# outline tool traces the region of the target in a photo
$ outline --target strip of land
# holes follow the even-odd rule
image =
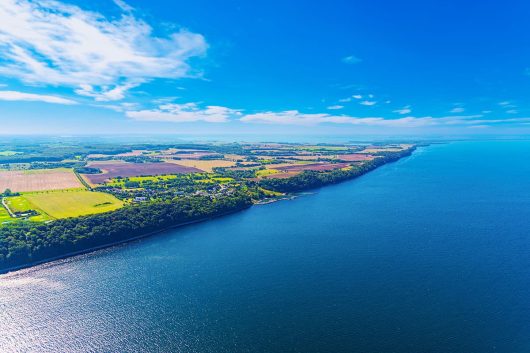
[[[415,149],[415,144],[372,144],[312,145],[277,143],[235,144],[124,145],[77,147],[68,146],[62,155],[54,141],[52,155],[44,145],[41,155],[35,155],[35,145],[26,152],[21,146],[4,146],[5,151],[18,152],[0,154],[0,186],[3,190],[0,212],[0,272],[33,264],[126,241],[165,229],[245,209],[255,204],[263,204],[291,198],[294,193],[355,178],[383,165],[410,155]]]

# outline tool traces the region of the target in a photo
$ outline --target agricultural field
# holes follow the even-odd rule
[[[165,154],[155,155],[156,157],[163,158],[169,158],[190,159],[199,159],[204,157],[217,155],[219,153],[202,151],[200,152],[183,153]]]
[[[282,191],[291,187],[296,191],[300,181],[308,179],[317,184],[326,178],[319,179],[321,174],[331,174],[339,179],[347,176],[346,171],[356,168],[377,158],[388,158],[377,154],[400,152],[413,146],[405,144],[344,145],[271,143],[229,143],[142,144],[130,145],[110,144],[64,145],[53,143],[37,146],[0,145],[0,167],[6,170],[0,169],[0,194],[10,189],[4,196],[10,210],[19,214],[16,218],[11,217],[5,208],[0,207],[0,224],[25,221],[48,222],[58,219],[108,212],[121,208],[126,204],[166,201],[199,196],[209,196],[212,200],[231,196],[240,191],[247,192],[256,203],[262,198],[278,197],[282,194],[270,190]],[[307,171],[317,172],[292,181],[273,179],[290,179]],[[74,170],[83,175],[79,179]]]
[[[264,170],[259,170],[256,172],[256,176],[259,177],[263,177],[279,173],[279,171],[275,169],[262,169]]]
[[[51,220],[52,218],[44,212],[34,205],[27,199],[23,196],[15,196],[13,197],[8,197],[4,199],[6,204],[12,212],[26,212],[34,210],[39,214],[34,216],[29,217],[29,221],[42,222]],[[17,221],[20,219],[14,218],[10,218]]]
[[[344,168],[350,165],[347,163],[315,163],[313,164],[291,165],[276,167],[277,170],[284,172],[291,172],[312,171],[327,171]]]
[[[142,176],[134,177],[120,178],[116,178],[108,180],[105,184],[106,185],[114,187],[121,187],[119,188],[125,187],[125,181],[141,183],[144,182],[155,182],[175,179],[178,177],[175,175],[160,175],[158,176]]]
[[[4,207],[0,205],[0,225],[3,224],[10,223],[15,221],[15,219],[10,216],[8,212]]]
[[[376,157],[368,154],[363,154],[357,153],[355,154],[348,154],[338,155],[337,154],[336,159],[343,161],[352,162],[373,160]]]
[[[267,179],[287,179],[295,176],[299,174],[300,174],[300,172],[290,171],[289,172],[285,172],[267,175],[262,177],[262,178]]]
[[[58,191],[31,193],[24,194],[20,197],[24,199],[38,211],[40,211],[56,219],[74,217],[107,212],[115,210],[123,206],[123,202],[108,194],[100,192],[93,192],[85,190],[67,190],[63,191]]]
[[[169,160],[166,162],[177,164],[183,166],[195,168],[199,169],[206,172],[213,172],[213,168],[220,167],[231,167],[236,165],[236,162],[232,161],[219,159],[213,160],[191,160],[182,159],[180,160]]]
[[[83,186],[71,169],[61,168],[55,169],[27,170],[0,171],[0,193],[4,190],[9,189],[14,192],[22,192],[48,190],[54,190],[74,188],[82,188]]]
[[[196,168],[183,166],[175,163],[96,163],[98,162],[89,164],[90,167],[102,169],[103,173],[101,174],[85,174],[82,176],[92,184],[101,184],[110,179],[118,177],[152,176],[154,175],[173,174],[200,173],[203,171]]]

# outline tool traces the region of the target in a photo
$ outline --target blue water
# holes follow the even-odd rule
[[[530,142],[513,142],[462,142],[421,148],[413,156],[381,168],[358,179],[322,189],[297,199],[266,205],[209,222],[177,229],[129,244],[0,277],[0,352],[19,352],[309,352],[484,353],[491,352],[530,353]]]

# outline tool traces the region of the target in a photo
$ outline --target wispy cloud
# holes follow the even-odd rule
[[[26,83],[44,85],[61,85],[76,88],[78,93],[105,100],[115,100],[123,98],[126,88],[157,78],[168,78],[172,79],[199,75],[189,65],[188,60],[192,57],[205,55],[208,46],[203,36],[183,29],[165,36],[154,36],[152,27],[144,21],[134,16],[131,7],[121,0],[114,1],[124,12],[118,19],[108,19],[100,13],[84,10],[77,6],[65,4],[52,0],[31,1],[27,0],[1,0],[0,5],[0,75],[16,78]]]
[[[361,99],[364,97],[361,95],[353,95],[352,98],[357,99]]]
[[[461,113],[465,111],[466,110],[462,107],[455,107],[449,111],[452,113]]]
[[[56,104],[71,105],[78,104],[75,101],[61,97],[50,95],[35,94],[15,91],[0,91],[0,100],[7,101],[30,101],[50,103]]]
[[[411,106],[406,106],[400,109],[393,110],[393,112],[397,113],[402,115],[411,113],[412,111],[410,107]]]
[[[506,113],[511,114],[517,114],[518,112],[518,110],[514,109],[509,109],[511,110],[507,110]]]
[[[342,62],[348,64],[356,64],[361,62],[362,60],[359,58],[353,55],[349,55],[351,56],[347,56],[343,58],[342,57]]]
[[[328,106],[327,109],[332,110],[339,110],[344,108],[344,106],[340,105],[331,105],[333,106]]]
[[[364,100],[365,101],[361,101],[359,104],[366,106],[373,106],[378,103],[376,101],[372,101]]]
[[[97,101],[114,101],[123,99],[125,97],[126,91],[139,85],[138,83],[125,83],[125,84],[112,87],[105,86],[101,87],[95,87],[91,85],[86,84],[82,84],[74,92],[80,95],[94,98]]]
[[[185,122],[194,122],[198,121],[218,123],[227,122],[232,117],[241,116],[241,111],[219,106],[210,106],[202,107],[196,103],[189,103],[181,104],[171,103],[162,105],[155,109],[147,110],[129,111],[125,112],[126,116],[135,120],[147,121],[170,122],[180,123]]]
[[[321,114],[310,114],[302,113],[296,110],[291,111],[273,112],[266,112],[253,114],[243,115],[240,120],[244,122],[251,123],[281,124],[286,125],[309,125],[309,126],[327,123],[336,124],[344,124],[364,126],[375,126],[397,128],[411,128],[441,126],[462,126],[466,127],[470,126],[502,124],[518,124],[530,122],[530,118],[496,119],[484,119],[481,114],[462,116],[450,116],[434,117],[430,116],[420,117],[409,116],[396,119],[386,119],[382,117],[355,117],[343,115]]]
[[[113,0],[114,3],[121,9],[126,12],[130,12],[134,10],[134,8],[127,4],[125,1],[121,0]]]

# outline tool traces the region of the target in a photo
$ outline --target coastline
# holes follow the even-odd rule
[[[123,244],[144,238],[172,229],[203,222],[231,214],[233,214],[250,208],[255,205],[265,205],[281,201],[297,199],[296,198],[300,195],[308,193],[312,190],[316,190],[327,186],[337,184],[337,183],[330,183],[321,185],[296,193],[289,194],[276,199],[270,199],[265,202],[257,202],[246,207],[215,215],[166,227],[153,231],[126,239],[92,247],[77,251],[65,253],[57,256],[52,257],[2,269],[0,269],[0,275],[6,275],[20,270],[32,268],[39,265],[46,264],[53,265],[52,262],[81,255]],[[410,153],[395,160],[391,160],[372,169],[368,170],[361,174],[338,182],[339,183],[354,180],[382,167],[389,164],[402,160],[403,158],[410,157],[416,148],[414,148]]]
[[[0,269],[0,277],[20,270],[33,268],[38,265],[47,264],[54,266],[53,262],[86,254],[127,243],[137,240],[152,236],[165,231],[211,220],[246,210],[252,206],[223,213],[213,216],[186,222],[163,228],[127,239],[93,247],[82,250],[71,252],[45,259],[32,262],[22,265],[14,266],[4,269]]]

